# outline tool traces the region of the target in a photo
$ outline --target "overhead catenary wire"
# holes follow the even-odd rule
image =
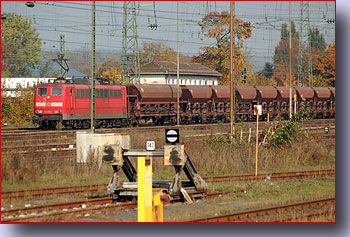
[[[75,9],[81,12],[86,12],[91,11],[90,4],[85,2],[37,2],[35,3],[42,8],[25,9],[25,15],[29,18],[36,21],[35,27],[46,35],[43,40],[51,38],[47,35],[54,35],[53,32],[62,33],[66,33],[67,48],[73,49],[89,42],[88,37],[79,44],[72,35],[79,37],[90,35],[88,23],[90,15],[85,13],[74,15],[70,15],[68,11],[62,11],[57,9]],[[244,2],[237,2],[240,10],[236,15],[239,18],[250,21],[254,27],[251,39],[246,40],[245,47],[248,50],[255,50],[254,55],[259,55],[266,56],[265,52],[269,55],[273,55],[275,43],[271,43],[273,38],[276,42],[276,37],[266,37],[257,41],[258,38],[253,39],[261,28],[274,35],[281,29],[281,25],[285,20],[286,7],[284,3],[280,2],[268,2],[262,3],[268,6],[266,14],[271,17],[265,22],[265,14],[251,14],[260,8],[260,3],[247,5],[243,7]],[[182,53],[197,54],[199,50],[191,51],[193,47],[211,47],[215,46],[215,39],[207,39],[201,32],[198,24],[204,16],[205,8],[207,7],[214,11],[212,4],[208,4],[204,2],[180,2],[180,23],[183,34],[181,34]],[[103,48],[107,49],[110,42],[110,49],[119,50],[118,42],[121,38],[120,26],[116,24],[118,17],[122,12],[122,6],[117,2],[110,3],[102,2],[96,2],[96,11],[98,18],[97,26],[102,29],[98,30],[96,36],[102,40],[97,43],[97,48]],[[148,26],[139,22],[140,38],[141,42],[152,41],[158,36],[156,42],[160,42],[172,45],[177,41],[173,40],[172,33],[176,32],[172,27],[176,19],[175,13],[170,10],[157,7],[156,9],[157,23],[159,26],[156,31],[150,31]],[[330,5],[317,5],[312,2],[310,4],[310,22],[313,26],[317,26],[328,41],[335,38],[334,32],[335,24],[326,24],[324,19],[335,18],[335,13]],[[154,8],[140,9],[140,17],[144,17],[154,13]],[[217,12],[225,11],[229,10],[229,4],[220,3],[215,7]],[[24,2],[5,2],[13,7],[17,11]],[[56,9],[54,16],[43,10],[43,6]],[[292,10],[292,13],[297,15],[292,17],[294,23],[298,25],[298,9]],[[258,43],[252,44],[252,39]],[[196,9],[191,12],[187,9]],[[258,24],[262,22],[266,24]]]

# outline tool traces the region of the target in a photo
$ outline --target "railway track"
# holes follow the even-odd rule
[[[193,220],[189,221],[191,222],[254,222],[282,222],[304,220],[310,220],[314,218],[326,215],[335,215],[335,198],[329,198],[312,201],[299,203],[295,203],[286,205],[250,210],[226,215],[205,218]]]
[[[57,218],[72,215],[76,216],[83,215],[87,213],[97,212],[102,209],[104,210],[119,209],[119,208],[124,210],[128,208],[133,208],[137,207],[137,203],[133,202],[134,203],[115,203],[112,206],[113,201],[111,197],[106,197],[102,198],[97,198],[89,200],[79,200],[67,202],[63,202],[43,205],[36,206],[2,211],[1,216],[1,222],[25,222],[32,221],[41,220],[45,218]]]
[[[28,199],[45,197],[58,196],[77,194],[91,194],[96,193],[105,189],[106,189],[107,185],[108,184],[97,184],[93,185],[84,185],[80,186],[64,187],[53,188],[39,189],[26,190],[16,191],[1,192],[1,198],[2,200],[11,199]]]
[[[302,179],[311,178],[316,178],[331,177],[335,176],[335,170],[333,169],[329,169],[327,170],[314,170],[304,171],[282,172],[266,173],[258,174],[256,177],[255,174],[247,174],[227,176],[222,176],[204,177],[205,181],[211,183],[221,182],[244,181],[250,181],[255,180],[259,181],[266,180],[264,181],[273,180],[273,181],[280,180]]]
[[[76,131],[26,131],[20,130],[16,131],[10,130],[8,131],[4,130],[1,135],[1,151],[2,157],[12,157],[14,156],[28,158],[46,159],[51,162],[74,161],[76,154]],[[227,134],[229,124],[218,125],[216,124],[201,124],[199,125],[188,125],[180,126],[180,134],[185,139],[189,139],[192,141],[201,141],[207,137],[210,137],[214,135],[220,135]],[[131,128],[107,129],[96,130],[98,133],[111,132],[125,132],[130,133],[132,142],[141,132],[143,135],[144,139],[153,139],[156,137],[163,141],[164,133],[164,129],[169,126],[163,126],[157,127],[145,126],[147,127]],[[329,138],[335,138],[335,119],[330,120],[319,120],[305,121],[303,122],[304,128],[310,132],[311,136]],[[245,131],[241,132],[246,135],[251,127],[254,134],[255,123],[248,122],[246,124]],[[261,131],[267,126],[267,122],[262,122],[260,127]],[[325,125],[330,128],[330,132],[326,134],[324,130]]]
[[[59,219],[75,216],[73,217],[89,216],[104,212],[119,211],[137,208],[137,201],[123,203],[115,202],[109,197],[104,198],[97,198],[89,200],[81,200],[70,202],[64,202],[10,210],[2,211],[1,218],[1,222],[30,222],[48,220],[61,220]],[[307,202],[290,204],[281,206],[275,206],[266,208],[250,210],[226,215],[212,217],[208,217],[200,219],[192,220],[189,222],[276,222],[294,221],[314,218],[324,215],[334,215],[335,198],[329,198],[325,199]],[[226,191],[222,192],[208,193],[207,198],[215,198],[227,194],[244,192],[244,190],[236,190],[234,191]],[[164,205],[170,202],[168,201],[164,201]]]
[[[96,198],[88,200],[79,200],[67,202],[63,202],[43,205],[21,208],[16,209],[4,210],[1,213],[1,222],[26,222],[39,221],[47,219],[52,220],[52,219],[56,220],[60,218],[66,218],[72,216],[78,217],[81,216],[87,216],[103,212],[112,211],[118,211],[137,208],[137,201],[129,202],[118,202],[114,201],[111,197],[105,197],[101,198]],[[240,193],[245,191],[243,190],[235,190],[233,191],[228,191],[208,193],[206,198],[214,198],[232,193]],[[168,204],[171,202],[168,200],[163,200],[163,204]]]
[[[6,138],[7,140],[14,136],[19,136],[23,137],[28,136],[32,136],[33,138],[38,136],[42,137],[47,136],[57,135],[57,134],[69,136],[75,136],[76,131],[85,131],[83,130],[62,130],[64,131],[48,130],[44,131],[35,129],[31,129],[25,130],[22,128],[17,130],[15,129],[2,129],[1,134],[2,138]],[[150,126],[130,127],[126,127],[106,129],[97,129],[95,133],[118,132],[127,132],[129,133],[135,130],[139,132],[145,132],[163,131],[167,128],[173,127],[175,125],[169,125],[167,126]],[[190,131],[211,130],[217,128],[219,125],[221,128],[228,129],[230,126],[229,122],[224,124],[197,124],[183,125],[179,126],[179,130],[192,130]],[[328,126],[335,126],[335,119],[320,119],[316,120],[306,120],[302,122],[304,127],[308,127],[319,126],[323,127]],[[253,122],[246,122],[244,124],[246,128],[255,128],[257,123]],[[263,121],[259,123],[262,129],[263,128],[268,125],[269,122]]]
[[[282,172],[266,173],[258,174],[256,177],[255,174],[246,174],[226,176],[220,176],[204,177],[204,180],[209,183],[231,182],[248,181],[252,181],[254,180],[259,181],[270,180],[274,181],[279,180],[304,179],[309,178],[314,178],[335,177],[335,169],[328,169],[326,170],[310,170],[304,171]],[[69,195],[81,193],[89,194],[90,195],[102,191],[107,188],[107,184],[96,184],[94,185],[66,187],[54,188],[38,189],[17,191],[1,192],[1,200],[29,199],[45,197]]]

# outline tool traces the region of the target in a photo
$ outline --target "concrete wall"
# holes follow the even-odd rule
[[[76,131],[77,153],[77,163],[84,163],[88,162],[91,157],[97,158],[101,156],[103,150],[102,145],[120,144],[123,149],[130,149],[130,135],[128,134],[109,133],[103,134],[98,134],[85,131]]]
[[[143,84],[166,84],[166,80],[165,75],[140,75],[140,83]]]

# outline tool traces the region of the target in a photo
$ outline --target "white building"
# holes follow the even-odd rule
[[[21,93],[20,88],[24,88],[33,87],[38,84],[44,83],[48,83],[56,78],[1,78],[1,97],[8,97],[15,98],[21,95]]]
[[[145,84],[177,84],[177,62],[159,61],[153,61],[153,62],[145,64],[141,66],[140,73],[140,83]],[[218,85],[218,81],[222,74],[207,67],[198,63],[192,63],[182,62],[179,66],[179,85]]]

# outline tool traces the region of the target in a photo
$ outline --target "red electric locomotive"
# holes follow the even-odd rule
[[[54,82],[55,83],[40,84],[35,87],[34,114],[32,118],[34,124],[36,124],[45,129],[52,128],[56,128],[57,124],[61,124],[66,128],[90,128],[91,100],[91,88],[89,79],[61,79]],[[97,81],[95,92],[95,127],[111,127],[120,126],[127,123],[127,95],[125,86],[115,85],[100,85]]]

